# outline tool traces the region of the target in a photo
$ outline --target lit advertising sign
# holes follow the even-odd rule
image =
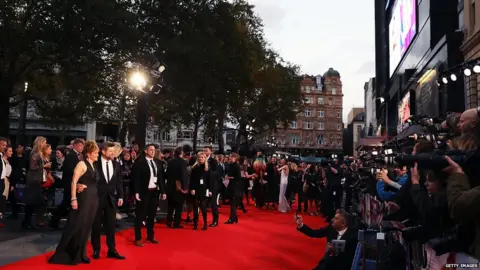
[[[393,74],[405,53],[409,47],[413,39],[417,33],[417,13],[416,0],[397,0],[392,9],[392,14],[389,26],[389,36],[390,76]]]

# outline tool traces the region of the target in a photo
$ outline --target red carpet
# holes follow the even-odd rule
[[[114,260],[105,258],[106,248],[103,238],[102,243],[103,251],[101,260],[94,260],[88,265],[77,265],[75,269],[100,269],[104,270],[113,269],[117,270],[130,269],[144,270],[151,269],[179,269],[206,269],[210,270],[241,269],[290,269],[295,270],[312,269],[318,262],[325,250],[325,239],[310,239],[296,231],[292,213],[284,214],[274,210],[258,210],[252,207],[248,207],[248,214],[243,214],[238,210],[239,223],[234,225],[223,225],[227,218],[228,206],[221,207],[220,227],[210,228],[206,231],[193,231],[191,225],[179,230],[168,229],[164,224],[156,224],[156,239],[160,241],[159,245],[146,244],[142,249],[133,245],[133,230],[131,229],[118,233],[116,239],[118,252],[128,258],[123,261]],[[47,260],[51,253],[42,255],[2,267],[0,270],[11,270],[30,269],[40,270],[71,269],[72,267],[47,264]],[[304,222],[316,228],[326,224],[321,217],[304,216]]]

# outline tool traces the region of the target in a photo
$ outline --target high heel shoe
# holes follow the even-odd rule
[[[208,228],[209,227],[205,224],[202,229],[204,231],[206,231]]]
[[[33,229],[33,227],[25,221],[22,221],[21,226],[23,229],[28,230]]]
[[[193,229],[193,230],[197,230],[198,229],[198,225],[196,224],[194,224]]]
[[[216,221],[212,222],[209,226],[212,227],[217,227],[218,226],[218,222]]]
[[[225,221],[225,224],[237,224],[238,222],[238,218],[237,220],[233,220],[229,219],[226,223]]]

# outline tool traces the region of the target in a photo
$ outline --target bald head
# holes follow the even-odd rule
[[[468,109],[461,114],[460,119],[458,125],[458,127],[462,133],[462,134],[469,133],[474,131],[479,119],[478,118],[477,109]]]

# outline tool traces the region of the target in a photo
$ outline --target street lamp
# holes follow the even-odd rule
[[[137,103],[137,113],[136,120],[137,124],[136,128],[135,141],[139,146],[141,148],[145,147],[146,133],[148,118],[149,109],[149,105],[148,101],[149,97],[152,93],[158,94],[158,91],[152,91],[157,83],[151,81],[153,80],[155,81],[160,78],[162,72],[165,71],[165,66],[159,63],[156,67],[150,68],[149,72],[144,68],[140,65],[128,62],[124,65],[128,68],[132,68],[136,66],[136,70],[130,74],[126,80],[130,87],[135,90],[146,94],[139,95]],[[146,87],[149,85],[154,85],[151,87]]]

